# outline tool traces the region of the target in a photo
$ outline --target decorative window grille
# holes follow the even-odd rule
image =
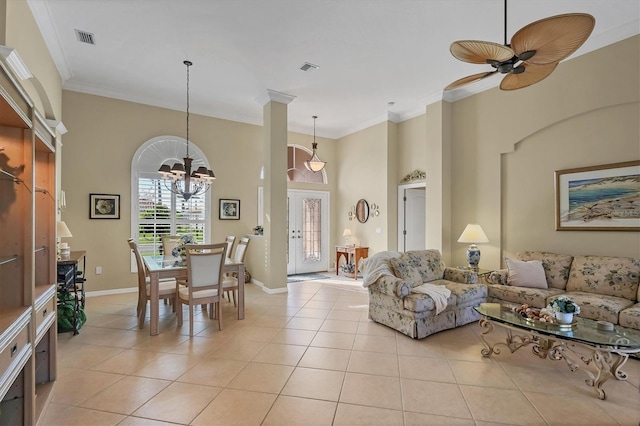
[[[322,231],[321,226],[322,221],[321,220],[321,200],[317,199],[305,198],[303,201],[303,227],[302,231],[303,235],[303,260],[306,262],[316,262],[321,260],[321,251],[322,247],[321,242]]]

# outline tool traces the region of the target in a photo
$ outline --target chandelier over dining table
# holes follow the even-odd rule
[[[187,67],[186,81],[187,85],[186,122],[186,155],[183,159],[183,163],[175,163],[171,168],[166,164],[162,164],[158,171],[161,175],[166,187],[173,193],[180,195],[186,200],[189,200],[192,196],[204,193],[210,188],[212,181],[216,178],[212,170],[208,169],[204,166],[200,166],[197,170],[192,171],[192,159],[189,155],[189,68],[193,62],[186,60],[182,63]]]

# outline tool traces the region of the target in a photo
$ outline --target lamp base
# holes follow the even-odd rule
[[[468,248],[466,252],[466,255],[469,268],[477,270],[481,255],[479,248],[476,244],[471,244]]]

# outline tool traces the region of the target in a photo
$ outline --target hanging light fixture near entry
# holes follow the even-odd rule
[[[190,61],[186,60],[182,63],[187,66],[187,93],[186,116],[186,155],[183,159],[184,163],[175,163],[170,169],[169,165],[163,164],[158,171],[161,174],[167,188],[172,192],[183,197],[185,200],[189,200],[192,196],[204,193],[209,189],[212,182],[215,178],[213,171],[203,166],[192,172],[191,168],[193,159],[189,155],[189,68],[193,63]]]
[[[319,117],[315,116],[311,116],[314,120],[314,124],[313,128],[314,130],[313,137],[312,150],[312,155],[310,159],[304,162],[305,167],[310,171],[314,172],[318,172],[324,169],[326,162],[320,160],[318,157],[316,152],[317,148],[317,144],[315,138],[315,120]]]

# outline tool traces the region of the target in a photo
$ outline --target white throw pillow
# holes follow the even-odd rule
[[[534,288],[548,288],[548,286],[545,275],[544,269],[540,260],[523,261],[507,258],[505,259],[508,271],[507,285]]]

